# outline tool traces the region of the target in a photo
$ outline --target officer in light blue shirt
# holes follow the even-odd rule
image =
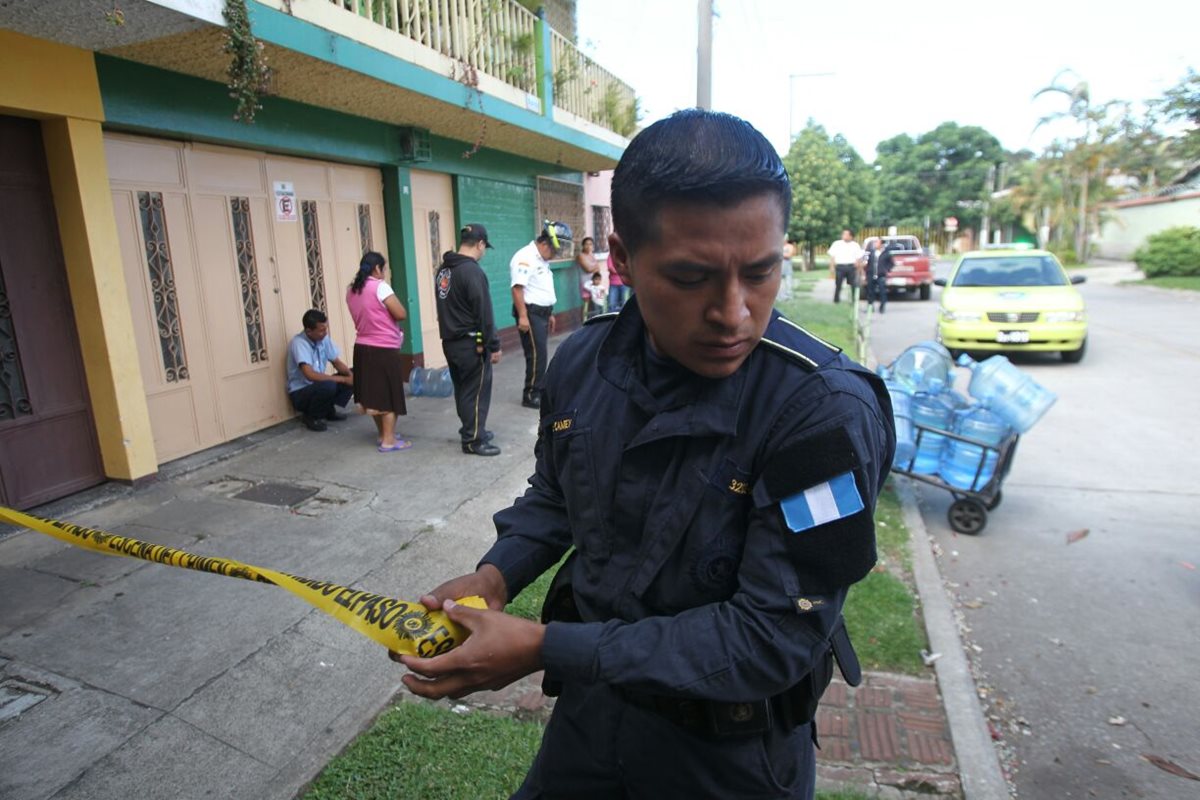
[[[346,417],[334,407],[347,405],[353,394],[353,376],[350,367],[340,360],[340,351],[328,333],[327,315],[318,309],[310,309],[302,317],[304,330],[293,337],[288,347],[287,378],[287,390],[293,406],[300,412],[305,426],[314,431],[326,431],[326,421],[343,421]],[[326,364],[332,364],[337,374],[330,375],[326,372]]]

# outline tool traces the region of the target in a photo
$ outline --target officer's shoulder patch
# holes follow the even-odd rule
[[[811,370],[815,370],[837,357],[841,349],[829,343],[781,315],[777,315],[770,323],[762,339],[762,343],[766,345],[770,351],[783,355]]]
[[[821,431],[785,446],[768,461],[754,490],[755,501],[758,506],[777,503],[826,482],[844,473],[851,473],[860,468],[861,462],[850,433],[840,421],[836,421]]]
[[[620,312],[614,311],[596,315],[588,319],[583,322],[584,325],[589,325],[601,322],[610,322],[614,320],[618,317]]]

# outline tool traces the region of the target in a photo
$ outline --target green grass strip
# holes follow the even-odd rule
[[[331,760],[303,796],[307,800],[396,800],[406,798],[426,800],[482,800],[507,798],[520,785],[540,743],[543,729],[539,723],[521,721],[476,710],[461,714],[426,702],[400,702],[382,714],[371,729],[358,737],[343,753]]]
[[[1135,281],[1126,281],[1122,283],[1137,285],[1148,285],[1171,289],[1194,291],[1200,291],[1200,276],[1161,276]]]

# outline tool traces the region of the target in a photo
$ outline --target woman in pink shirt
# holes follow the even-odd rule
[[[366,252],[361,261],[359,271],[347,291],[346,300],[357,334],[353,352],[354,396],[365,412],[373,417],[379,433],[378,452],[393,452],[410,448],[412,443],[395,437],[396,416],[406,414],[400,346],[403,342],[403,334],[397,323],[406,319],[406,311],[386,279],[388,272],[385,258],[377,252]]]

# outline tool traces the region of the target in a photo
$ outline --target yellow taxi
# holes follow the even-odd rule
[[[1076,363],[1084,359],[1087,341],[1087,314],[1084,300],[1073,285],[1085,282],[1083,275],[1069,276],[1055,256],[1047,251],[1024,248],[1017,244],[966,252],[958,259],[948,279],[937,278],[935,284],[943,287],[939,310],[937,340],[954,353],[966,351],[1058,351],[1065,362]]]

